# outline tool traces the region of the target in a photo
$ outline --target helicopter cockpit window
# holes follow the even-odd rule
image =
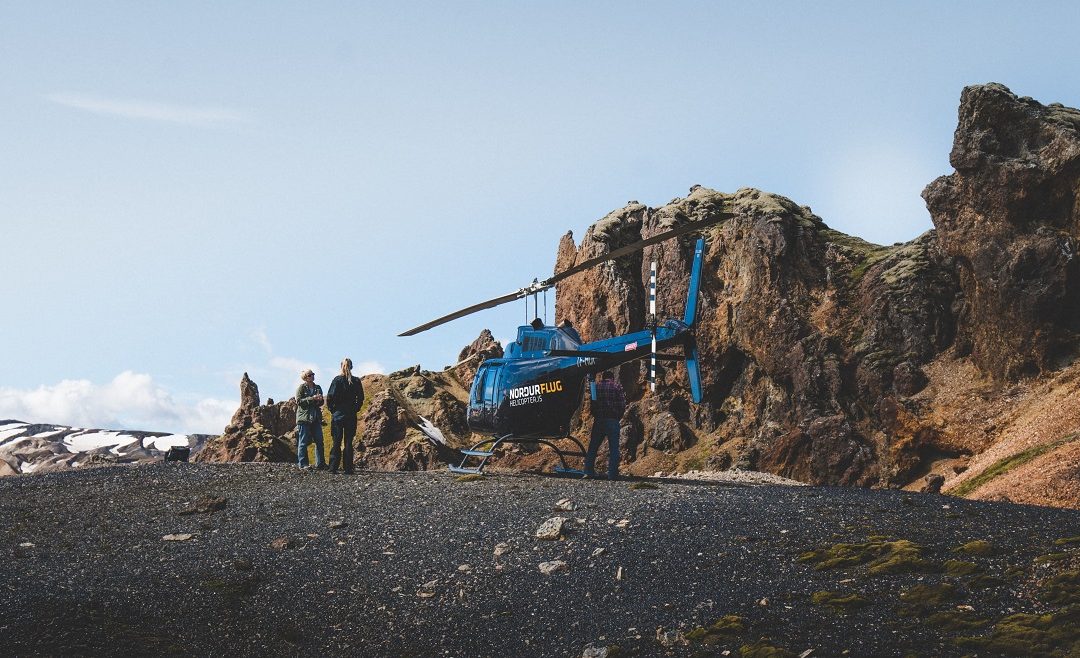
[[[522,351],[538,351],[550,349],[547,332],[537,332],[535,333],[525,333],[522,338]]]

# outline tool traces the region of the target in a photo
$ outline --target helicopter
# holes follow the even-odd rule
[[[656,361],[685,361],[693,402],[700,403],[702,395],[698,365],[698,352],[694,334],[700,277],[705,242],[702,236],[696,242],[684,316],[658,321],[655,311],[656,287],[656,262],[652,263],[649,288],[649,316],[644,330],[586,343],[571,325],[549,326],[538,318],[518,328],[516,339],[507,346],[503,357],[484,360],[478,367],[470,388],[467,416],[470,431],[490,435],[470,448],[458,451],[464,456],[460,464],[448,466],[453,474],[479,474],[500,444],[529,443],[551,447],[560,461],[555,473],[584,476],[584,471],[567,466],[566,457],[585,457],[585,447],[569,433],[572,417],[582,404],[585,385],[598,373],[638,359],[650,358],[649,374],[650,390],[655,390]],[[563,280],[588,269],[664,241],[699,231],[735,216],[729,213],[718,213],[704,220],[693,221],[578,264],[542,281],[537,281],[516,291],[467,307],[403,332],[399,336],[411,336],[476,312],[532,296],[536,307],[536,296]],[[555,441],[568,439],[576,445],[577,451],[563,450]],[[432,436],[428,427],[421,427],[433,442],[442,443],[441,436]],[[682,353],[659,352],[674,347],[682,347]],[[480,460],[477,466],[465,465],[471,460]]]

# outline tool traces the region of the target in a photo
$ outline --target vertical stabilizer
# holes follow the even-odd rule
[[[701,268],[705,244],[705,239],[702,237],[696,241],[694,260],[692,266],[691,274],[688,291],[688,295],[684,317],[684,322],[691,327],[695,324],[697,310]]]
[[[685,346],[686,364],[693,402],[701,403],[702,395],[698,364],[698,350],[693,333],[696,320],[698,301],[698,294],[705,243],[705,238],[701,237],[696,241],[694,259],[691,271],[684,321],[689,327],[691,332],[688,341]]]

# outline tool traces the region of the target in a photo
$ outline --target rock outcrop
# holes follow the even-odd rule
[[[955,258],[965,301],[959,316],[960,340],[979,366],[999,379],[1038,374],[1058,367],[1074,354],[1080,327],[1080,260],[1077,256],[1077,241],[1080,237],[1080,111],[1055,104],[1046,107],[1029,98],[1019,98],[999,83],[965,88],[962,95],[957,128],[950,161],[956,172],[933,181],[923,193],[945,252]]]
[[[195,461],[208,462],[290,462],[296,460],[295,445],[296,406],[294,399],[276,403],[261,404],[258,388],[245,371],[240,384],[241,403],[222,435],[210,441],[195,457]]]

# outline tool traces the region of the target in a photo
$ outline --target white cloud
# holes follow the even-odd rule
[[[60,105],[98,114],[124,118],[167,122],[208,127],[249,122],[249,118],[243,112],[227,108],[187,106],[134,99],[109,99],[65,92],[48,94],[47,99]]]
[[[327,371],[321,369],[314,363],[291,357],[274,356],[269,359],[269,366],[277,370],[289,371],[298,378],[301,372],[308,369],[321,374]]]
[[[356,375],[377,374],[384,374],[387,372],[385,367],[381,363],[374,361],[363,361],[354,363],[353,373]]]
[[[251,337],[256,343],[260,347],[268,354],[273,354],[273,348],[268,336],[263,328],[259,328],[251,331]]]
[[[106,384],[95,384],[87,380],[64,380],[53,386],[42,386],[29,390],[0,387],[0,418],[10,418],[29,422],[93,428],[212,434],[220,433],[230,419],[237,406],[236,402],[207,398],[190,403],[179,402],[164,388],[154,382],[150,375],[124,371]]]

